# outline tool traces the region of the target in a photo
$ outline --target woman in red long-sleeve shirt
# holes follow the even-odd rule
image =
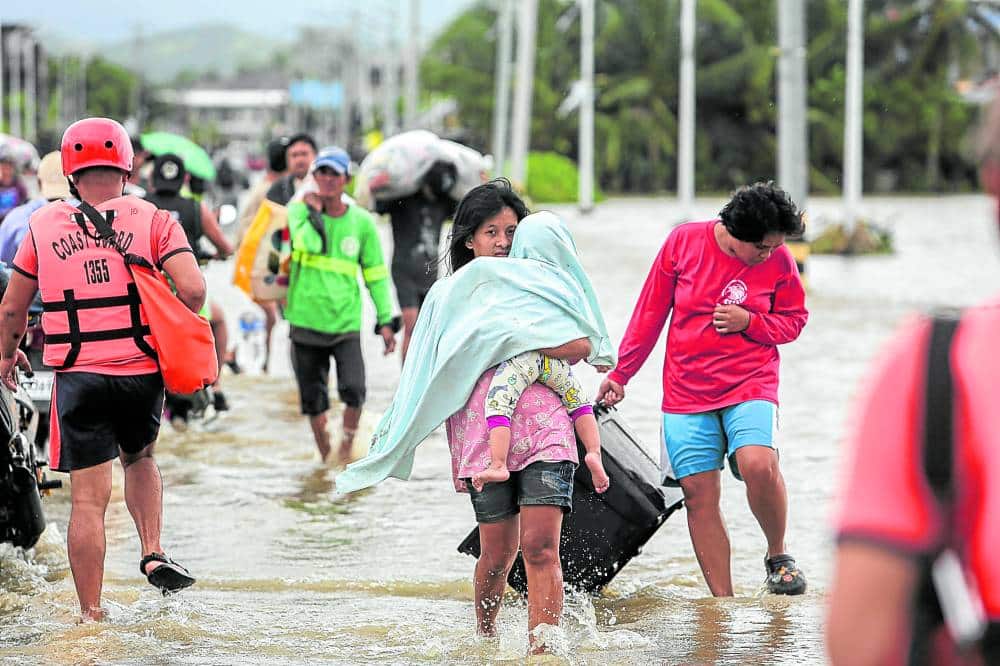
[[[758,183],[738,190],[716,220],[684,224],[671,231],[649,273],[620,346],[618,366],[602,384],[598,395],[609,405],[624,399],[624,386],[643,365],[670,315],[663,375],[663,431],[667,457],[684,493],[692,543],[708,587],[715,596],[732,596],[730,545],[720,507],[721,471],[727,458],[734,474],[746,483],[749,504],[769,543],[765,563],[769,591],[780,594],[802,594],[807,582],[784,545],[787,499],[775,442],[779,360],[777,345],[796,340],[807,320],[804,291],[793,257],[784,245],[785,237],[802,233],[801,215],[786,193],[769,183]]]

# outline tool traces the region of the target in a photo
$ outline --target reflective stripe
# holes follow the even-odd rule
[[[388,269],[383,263],[381,265],[370,267],[363,270],[363,275],[365,283],[371,283],[380,280],[387,279],[389,275]]]
[[[309,253],[301,250],[295,250],[292,254],[292,261],[298,263],[303,267],[312,268],[323,271],[347,275],[352,277],[356,275],[359,266],[357,262],[331,257]]]

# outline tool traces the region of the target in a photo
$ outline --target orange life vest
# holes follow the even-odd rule
[[[44,363],[61,370],[84,366],[113,367],[115,374],[140,374],[159,371],[149,329],[135,285],[119,251],[99,237],[93,226],[77,208],[64,201],[46,206],[33,215],[29,224],[38,262],[38,283],[43,305],[42,325],[45,336]],[[151,231],[157,207],[134,196],[124,196],[106,201],[96,207],[112,225],[119,246],[153,264]]]

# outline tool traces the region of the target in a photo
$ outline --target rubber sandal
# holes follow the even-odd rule
[[[163,554],[154,552],[142,558],[140,562],[140,572],[145,575],[149,583],[160,590],[164,596],[188,587],[195,583],[196,579],[192,577],[187,569],[168,558]],[[162,564],[147,573],[145,567],[153,560]]]
[[[807,583],[802,571],[798,568],[794,558],[787,554],[780,554],[769,558],[765,556],[766,580],[767,589],[771,594],[794,595],[800,595],[806,591]]]

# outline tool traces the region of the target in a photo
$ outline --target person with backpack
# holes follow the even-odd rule
[[[233,253],[233,248],[221,229],[216,217],[207,204],[182,195],[182,189],[188,177],[183,161],[179,156],[169,153],[155,157],[151,178],[152,192],[142,197],[160,209],[165,210],[180,224],[194,253],[201,265],[214,258],[224,259]],[[207,299],[200,314],[210,321],[215,339],[220,368],[224,361],[228,345],[228,334],[224,311],[218,302]],[[221,378],[213,386],[213,406],[217,412],[227,411],[230,407],[221,387]],[[178,416],[183,420],[186,416],[186,409],[178,405],[172,412],[171,416]],[[215,254],[208,252],[202,245],[203,237],[215,248]]]
[[[106,616],[101,604],[105,553],[105,515],[112,491],[112,460],[120,457],[125,473],[125,501],[137,528],[141,546],[140,571],[152,585],[165,592],[175,592],[196,582],[188,571],[165,555],[161,543],[163,484],[153,453],[158,434],[164,397],[164,382],[148,324],[124,252],[165,271],[174,283],[179,300],[194,313],[205,303],[205,283],[181,226],[168,213],[137,197],[122,194],[133,165],[133,149],[127,133],[118,122],[105,118],[88,118],[69,125],[61,140],[62,173],[69,178],[78,203],[52,202],[31,216],[28,232],[13,262],[14,271],[0,308],[0,378],[8,388],[16,388],[17,345],[26,330],[28,306],[39,290],[45,310],[42,321],[45,338],[44,363],[57,369],[52,399],[50,462],[53,469],[70,474],[73,497],[68,529],[68,555],[83,619],[100,620]]]
[[[835,525],[837,545],[826,630],[827,649],[833,664],[1000,664],[1000,511],[1000,358],[995,349],[996,331],[1000,329],[1000,293],[993,300],[955,315],[918,316],[906,321],[879,359],[849,434],[850,457]],[[985,128],[982,181],[989,194],[1000,196],[1000,103],[995,103]]]
[[[456,167],[449,162],[439,161],[434,163],[425,175],[418,191],[404,198],[376,202],[376,212],[389,215],[393,233],[393,252],[391,271],[403,322],[403,335],[401,347],[401,357],[404,362],[420,309],[430,289],[438,278],[440,234],[444,222],[453,215],[457,204],[449,192],[456,183]]]
[[[267,199],[280,205],[287,206],[304,183],[317,154],[317,144],[310,134],[302,133],[293,134],[284,144],[285,148],[285,162],[287,173],[273,182],[266,194]]]

